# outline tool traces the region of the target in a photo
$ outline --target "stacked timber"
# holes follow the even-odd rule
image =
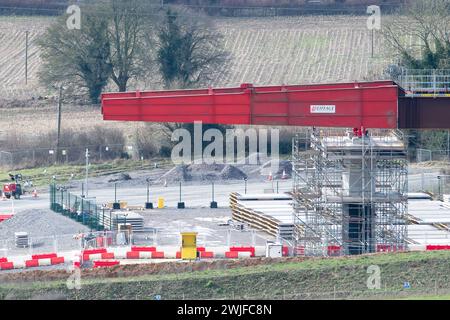
[[[275,237],[279,237],[288,240],[293,240],[294,224],[294,218],[292,202],[292,197],[287,194],[247,194],[243,195],[238,193],[232,193],[230,196],[230,206],[232,210],[232,219],[244,223],[255,229],[263,231]]]

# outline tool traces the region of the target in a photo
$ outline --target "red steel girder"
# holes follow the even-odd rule
[[[239,87],[231,88],[161,91],[152,91],[116,93],[106,93],[102,95],[102,111],[104,120],[160,122],[176,122],[191,123],[195,121],[200,121],[204,123],[225,124],[270,125],[332,127],[397,128],[398,110],[398,98],[403,92],[393,81],[376,81],[333,84],[269,86],[256,87],[250,84],[243,84]]]

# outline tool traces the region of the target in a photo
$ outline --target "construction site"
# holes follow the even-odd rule
[[[328,257],[390,252],[421,251],[447,246],[450,217],[446,179],[437,175],[440,194],[409,193],[407,143],[401,130],[391,128],[400,124],[390,119],[396,116],[397,99],[410,103],[415,100],[440,112],[448,112],[442,98],[423,98],[419,95],[409,96],[395,83],[387,81],[355,84],[276,87],[255,87],[243,84],[240,88],[178,91],[160,98],[162,92],[140,92],[139,97],[150,104],[143,115],[134,114],[129,94],[111,93],[102,95],[104,120],[138,120],[153,121],[161,117],[152,115],[161,106],[174,121],[191,121],[185,116],[179,117],[179,108],[169,108],[170,104],[178,104],[177,99],[183,99],[183,108],[191,108],[191,119],[222,122],[259,124],[260,119],[269,124],[270,112],[278,112],[266,104],[278,104],[277,99],[284,99],[277,90],[284,89],[282,95],[290,95],[287,111],[297,116],[286,118],[288,125],[318,124],[313,127],[299,132],[293,139],[291,160],[274,159],[262,154],[250,154],[241,164],[183,165],[161,169],[157,165],[146,173],[124,174],[107,178],[87,178],[67,184],[51,183],[47,201],[42,203],[35,189],[29,193],[34,209],[46,207],[80,224],[80,231],[73,234],[56,235],[40,243],[39,236],[18,229],[13,238],[4,239],[2,270],[38,267],[56,264],[95,267],[139,263],[139,258],[159,260],[172,259],[178,260],[264,257],[311,256]],[[232,114],[220,113],[222,100],[229,104],[228,96],[238,92],[243,96],[255,95],[252,114],[234,119]],[[20,209],[21,176],[10,175],[13,182],[4,186],[2,208]],[[335,92],[328,98],[318,100],[308,110],[309,118],[299,113],[308,96],[317,92]],[[361,102],[370,113],[361,118],[358,111],[347,119],[339,116],[340,108],[358,108]],[[216,113],[190,103],[188,99],[205,99],[209,105],[213,94]],[[362,89],[364,99],[353,102],[339,102],[341,93],[359,95]],[[432,204],[439,206],[439,215],[428,220],[428,207]],[[438,117],[420,125],[445,125]],[[185,237],[190,237],[191,254],[186,253]],[[331,127],[353,125],[354,129],[327,128],[329,122]],[[371,104],[385,104],[384,109],[372,109]],[[272,172],[270,168],[277,161],[277,172]],[[370,93],[375,91],[385,92],[376,96]],[[411,112],[408,107],[397,112]],[[16,217],[11,215],[10,219],[12,226]],[[234,103],[242,103],[237,95]],[[414,126],[406,121],[402,126]],[[7,229],[9,220],[2,223]],[[336,115],[336,122],[328,120]],[[280,125],[282,117],[275,120]],[[398,114],[406,119],[411,116]]]
[[[430,295],[447,297],[450,293],[450,102],[450,71],[445,69],[421,70],[404,67],[394,76],[379,75],[372,80],[366,75],[357,80],[306,81],[293,84],[234,81],[232,86],[208,86],[166,85],[162,90],[107,90],[107,80],[99,93],[97,109],[88,110],[103,124],[127,127],[127,139],[105,140],[95,146],[87,142],[85,147],[60,144],[64,86],[59,86],[59,99],[33,98],[33,102],[57,103],[57,142],[48,147],[24,150],[0,149],[0,299],[151,299],[155,300],[214,299],[386,299]],[[426,131],[446,132],[448,148],[437,161],[421,161],[424,152],[413,138]],[[148,139],[169,133],[171,142],[146,154],[136,139],[139,124],[148,129]],[[367,279],[373,266],[383,270],[382,285],[371,287]],[[288,151],[280,153],[279,136],[281,128],[288,137]],[[0,147],[13,139],[0,131]],[[87,131],[75,137],[94,140]],[[107,131],[98,130],[97,140],[103,139]],[[164,133],[157,132],[155,125],[164,126]]]

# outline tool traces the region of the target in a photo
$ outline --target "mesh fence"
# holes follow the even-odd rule
[[[416,161],[418,162],[439,161],[450,161],[450,150],[439,150],[421,149],[417,149],[416,157]]]
[[[94,200],[90,200],[73,194],[67,191],[64,187],[60,187],[53,183],[50,187],[50,209],[55,212],[59,213],[83,224],[91,229],[98,230],[113,230],[112,219],[112,211],[99,207]]]

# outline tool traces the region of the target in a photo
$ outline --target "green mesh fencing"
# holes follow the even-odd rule
[[[50,210],[68,217],[94,230],[102,231],[103,230],[112,230],[112,226],[111,211],[107,209],[101,208],[97,205],[95,201],[78,196],[71,193],[64,188],[55,184],[50,184]]]

